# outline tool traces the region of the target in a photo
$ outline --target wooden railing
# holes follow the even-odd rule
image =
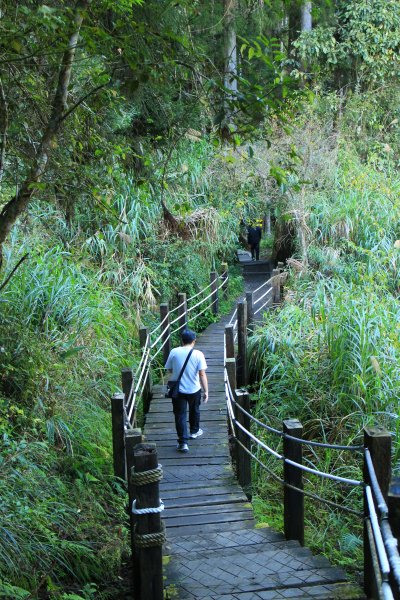
[[[284,487],[283,513],[284,517],[284,532],[287,539],[295,539],[304,545],[304,496],[351,514],[364,522],[364,589],[368,598],[390,600],[400,599],[400,558],[398,548],[398,539],[400,535],[400,478],[391,479],[391,434],[381,428],[364,428],[364,445],[349,446],[329,444],[302,439],[303,425],[296,419],[285,420],[280,431],[254,417],[251,413],[251,403],[249,394],[245,388],[248,383],[248,373],[247,340],[253,329],[255,313],[276,309],[279,304],[285,275],[275,270],[271,279],[256,290],[260,295],[254,300],[254,294],[247,294],[245,301],[239,302],[230,322],[225,329],[225,388],[227,403],[228,428],[235,441],[233,452],[239,481],[245,490],[251,491],[252,460]],[[314,446],[331,451],[359,452],[363,475],[362,481],[327,473],[307,466],[303,463],[303,445]],[[338,504],[304,489],[303,476],[305,472],[323,478],[328,478],[338,485],[358,488],[363,493],[364,505],[363,512]],[[283,439],[283,448],[281,454],[268,446],[261,438],[260,432],[265,430]],[[260,458],[260,450],[282,462],[283,477],[279,477]]]
[[[160,353],[164,365],[170,352],[173,336],[181,331],[207,312],[215,316],[218,314],[220,293],[226,300],[228,292],[228,266],[223,262],[220,276],[214,271],[210,273],[210,283],[188,299],[185,293],[179,293],[177,305],[171,309],[168,302],[160,305],[160,323],[150,331],[147,327],[139,327],[139,339],[142,352],[139,363],[135,371],[130,368],[123,369],[121,375],[123,392],[113,395],[111,403],[113,455],[114,476],[127,482],[129,503],[128,508],[131,536],[132,566],[132,587],[135,600],[163,600],[162,546],[165,541],[164,525],[161,519],[163,508],[159,495],[159,482],[162,477],[162,467],[158,464],[156,444],[143,444],[142,429],[137,427],[139,415],[145,415],[150,408],[152,389],[152,366]]]

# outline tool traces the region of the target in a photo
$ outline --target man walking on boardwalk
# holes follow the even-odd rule
[[[179,391],[177,399],[172,399],[175,418],[175,423],[177,434],[177,450],[181,452],[188,452],[189,448],[187,443],[189,438],[194,439],[201,436],[203,432],[200,428],[200,415],[201,387],[204,392],[204,403],[208,402],[208,381],[205,371],[207,367],[204,355],[201,351],[194,349],[196,341],[196,333],[186,328],[181,334],[182,346],[173,349],[169,355],[165,367],[172,372],[172,380],[176,381],[187,358],[190,351],[192,351],[179,383]],[[188,436],[187,423],[187,405],[189,408],[189,421],[190,433]]]

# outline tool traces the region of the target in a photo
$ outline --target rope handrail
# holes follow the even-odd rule
[[[365,449],[362,445],[354,445],[350,446],[346,445],[337,445],[314,441],[296,437],[286,433],[264,423],[247,411],[234,399],[233,392],[228,379],[226,369],[225,370],[225,377],[230,389],[231,396],[231,400],[240,410],[244,414],[260,426],[270,432],[278,435],[283,438],[289,439],[301,444],[329,449],[339,450],[360,451]]]
[[[259,307],[254,313],[254,315],[258,314],[261,310],[267,306],[269,302],[269,297],[266,302]]]
[[[371,487],[368,484],[365,488],[366,497],[368,506],[369,516],[373,532],[374,538],[382,573],[383,575],[388,576],[390,572],[390,567],[385,548],[376,512],[372,495]]]
[[[213,285],[214,282],[210,282],[208,285],[203,288],[198,292],[187,299],[187,302],[189,302],[191,301],[200,295]]]
[[[235,327],[235,325],[233,325],[233,319],[234,320],[237,314],[237,308],[236,308],[228,324],[228,325],[232,325]],[[237,319],[236,322],[237,324]]]
[[[169,321],[170,315],[176,311],[214,285],[215,279],[197,293],[182,302],[174,308],[168,311],[164,317],[160,322],[151,332],[147,334],[145,343],[142,349],[142,355],[134,375],[128,397],[124,403],[124,413],[127,426],[131,428],[131,419],[135,408],[137,397],[143,390],[149,375],[151,364],[173,335],[181,329],[181,325],[171,331],[171,326],[182,319],[181,313],[171,321]],[[227,283],[229,276],[225,270],[224,277],[220,276],[217,278],[222,280],[219,286],[194,306],[186,310],[186,314],[199,306],[212,297],[216,290],[220,289]],[[151,344],[151,338],[167,321],[167,324],[155,340]],[[152,357],[151,352],[165,335],[167,332],[168,334],[163,342]],[[190,319],[196,318],[210,308],[208,305],[204,310]],[[211,307],[215,302],[213,300]]]
[[[132,386],[134,386],[134,380],[136,380],[139,373],[142,367],[143,359],[144,361],[145,352],[148,346],[150,341],[150,337],[149,334],[147,334],[145,343],[143,347],[142,348],[142,353],[140,361],[136,370],[135,373],[132,383]]]
[[[261,296],[256,300],[253,303],[253,305],[255,305],[259,303],[265,296],[271,294],[273,290],[273,288],[271,287]]]
[[[188,323],[194,320],[203,314],[208,310],[210,310],[210,306],[207,305],[201,312],[188,318]]]
[[[264,463],[236,437],[232,421],[229,414],[229,418],[232,431],[236,441],[243,449],[249,455],[273,478],[283,486],[298,492],[305,496],[347,513],[352,514],[360,518],[363,518],[363,512],[358,511],[326,499],[318,495],[297,487],[287,482],[281,478]]]
[[[400,558],[399,554],[397,538],[393,536],[392,530],[387,518],[381,519],[380,527],[381,531],[388,557],[392,570],[394,578],[396,581],[398,586],[400,587]]]
[[[131,404],[129,408],[128,414],[129,422],[131,422],[132,416],[133,413],[136,406],[136,401],[138,394],[138,388],[133,395]],[[147,368],[145,372],[145,376],[143,380],[142,387],[142,392],[149,376],[149,368]]]
[[[356,486],[364,486],[364,482],[358,480],[342,477],[311,468],[296,462],[278,453],[256,437],[241,424],[237,420],[233,415],[233,420],[238,427],[259,446],[276,458],[294,467],[314,475],[349,485]],[[231,400],[231,391],[229,382],[225,380],[226,396],[228,406],[228,410],[233,412]]]
[[[273,278],[271,277],[266,281],[253,291],[253,295],[263,288],[265,286],[272,281]]]
[[[186,304],[203,293],[206,290],[213,285],[214,282],[211,282],[195,294],[191,296],[185,300],[175,307],[169,310],[169,314],[167,314],[161,322],[150,332],[150,336],[154,335],[164,323],[171,314],[172,313],[181,308]],[[218,288],[219,290],[229,279],[229,274],[223,281]],[[219,276],[220,279],[223,276]],[[174,321],[169,324],[171,324],[176,321]]]
[[[365,458],[369,477],[372,490],[376,499],[378,508],[382,517],[387,517],[388,513],[388,507],[384,498],[380,487],[377,479],[371,456],[370,451],[365,447]]]
[[[210,294],[198,302],[198,303],[187,309],[187,313],[191,312],[192,311],[214,295],[214,289]]]
[[[153,349],[162,338],[168,330],[170,327],[171,323],[168,323],[161,333],[153,343],[151,344],[150,349]],[[169,317],[168,313],[163,321],[164,321]],[[169,339],[169,336],[166,338]]]
[[[151,358],[151,362],[153,362],[156,357],[161,351],[169,340],[171,336],[178,332],[181,328],[180,326],[170,332],[170,335],[166,338],[162,344]]]
[[[130,404],[134,402],[136,396],[143,378],[144,373],[148,370],[148,366],[150,354],[150,347],[142,353],[144,358],[142,368],[139,376],[136,383],[135,387],[132,385],[126,404],[129,407]]]
[[[150,331],[150,336],[154,335],[156,331],[158,331],[163,324],[164,326],[165,321],[168,319],[169,315],[169,313],[167,313],[163,319],[163,320],[159,322],[159,324]],[[179,308],[179,306],[176,307]],[[183,302],[182,303],[183,305]]]

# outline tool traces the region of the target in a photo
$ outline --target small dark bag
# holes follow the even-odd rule
[[[183,374],[192,353],[194,349],[191,349],[187,356],[185,361],[180,372],[177,380],[171,380],[167,382],[165,397],[168,398],[177,399],[179,392],[179,386],[180,380]]]

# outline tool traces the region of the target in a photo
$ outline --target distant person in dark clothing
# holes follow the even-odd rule
[[[248,226],[248,236],[247,241],[250,246],[251,250],[252,260],[259,260],[260,246],[260,242],[262,235],[262,230],[260,226]]]

